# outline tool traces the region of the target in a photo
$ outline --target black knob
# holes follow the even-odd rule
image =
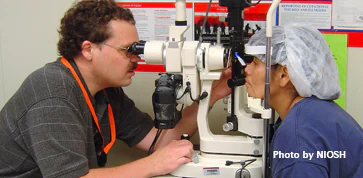
[[[181,137],[181,139],[184,139],[189,140],[189,135],[187,134],[182,134]]]

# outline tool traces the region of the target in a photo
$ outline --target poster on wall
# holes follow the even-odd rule
[[[333,25],[334,29],[355,30],[363,30],[363,1],[361,0],[333,0]]]
[[[134,16],[136,22],[136,26],[138,31],[140,40],[148,41],[151,40],[157,40],[166,41],[168,36],[169,26],[174,25],[175,23],[176,15],[175,2],[117,2],[122,7],[129,8],[132,12]],[[192,25],[192,3],[187,3],[187,7],[186,12],[187,16],[186,18],[188,25]],[[192,30],[188,29],[184,35],[188,40],[192,40]]]
[[[221,44],[228,43],[229,38],[228,35],[228,26],[225,20],[227,18],[228,12],[227,7],[223,7],[219,6],[218,2],[213,2],[210,7],[208,14],[208,17],[205,24],[203,29],[204,20],[206,16],[206,12],[208,8],[208,2],[195,2],[194,5],[194,40],[198,41],[201,36],[203,40],[203,42],[210,42],[215,43],[217,38],[216,36],[217,34],[217,30],[220,29],[221,31]]]
[[[284,25],[292,22],[307,23],[314,25],[317,29],[331,29],[331,22],[332,0],[323,0],[319,1],[311,0],[291,0],[289,1],[282,1],[279,5],[279,12],[278,16],[279,25],[283,26]]]
[[[248,32],[249,36],[253,35],[254,33],[262,28],[265,28],[266,26],[266,19],[267,13],[271,5],[270,3],[261,3],[257,5],[247,8],[244,10],[245,30]]]
[[[167,41],[169,34],[169,26],[173,25],[175,24],[176,14],[175,1],[156,2],[144,1],[121,1],[117,2],[119,6],[130,9],[134,16],[136,23],[136,27],[138,31],[139,37],[140,40],[149,41],[154,40],[163,41]],[[141,60],[138,64],[137,72],[165,72],[164,66],[161,64],[146,64],[144,60]],[[194,23],[192,18],[193,14],[192,3],[187,2],[186,7],[186,15],[187,25],[192,26],[190,25]],[[193,40],[193,31],[190,27],[184,34],[187,40]],[[143,58],[142,54],[140,58]]]
[[[213,2],[209,10],[207,19],[204,28],[202,28],[206,16],[206,12],[208,8],[208,2],[194,2],[194,40],[199,40],[199,37],[202,36],[203,42],[215,43],[217,38],[217,29],[221,30],[221,43],[225,45],[229,44],[229,31],[230,29],[226,20],[228,13],[228,8],[220,6],[217,2]],[[252,35],[257,31],[265,27],[266,25],[266,15],[271,4],[269,3],[261,3],[255,6],[249,7],[244,9],[244,26],[242,30],[244,30],[244,36],[248,37]]]

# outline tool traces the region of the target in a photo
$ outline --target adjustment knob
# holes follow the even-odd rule
[[[184,139],[189,140],[189,135],[187,134],[182,134],[181,139]]]
[[[234,126],[232,122],[228,122],[228,123],[223,124],[223,130],[226,132],[231,131],[229,130],[233,130]]]

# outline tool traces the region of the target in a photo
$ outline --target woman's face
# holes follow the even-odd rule
[[[264,82],[265,76],[265,63],[264,63],[259,59],[256,56],[253,61],[249,64],[247,66],[245,69],[246,81],[245,85],[247,88],[248,95],[251,97],[262,98],[264,97],[264,90],[265,80]]]

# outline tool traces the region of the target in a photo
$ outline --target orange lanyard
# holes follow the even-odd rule
[[[85,98],[87,104],[93,117],[93,119],[102,138],[102,145],[104,145],[103,137],[101,131],[99,124],[97,115],[96,114],[93,106],[91,102],[87,92],[77,74],[71,65],[68,61],[68,60],[63,57],[62,56],[61,61],[66,67],[70,69],[71,72],[75,78],[81,89]],[[115,126],[114,117],[111,106],[112,105],[108,104],[108,115],[111,133],[111,142],[108,144],[103,148],[104,150],[103,151],[107,154],[110,149],[114,143],[116,138],[116,131]],[[107,96],[106,92],[105,93]]]

